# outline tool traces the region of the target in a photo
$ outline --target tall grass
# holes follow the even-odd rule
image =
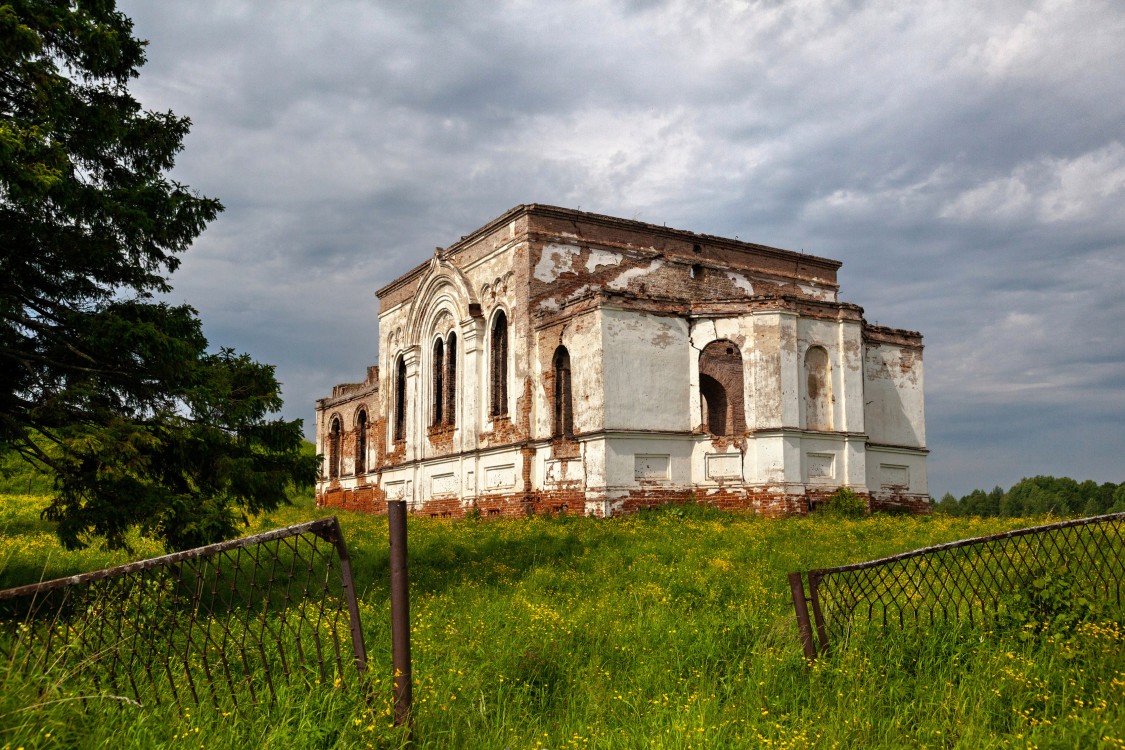
[[[1016,631],[945,628],[919,635],[871,630],[855,634],[852,642],[809,667],[801,657],[785,575],[794,570],[845,564],[921,546],[1013,528],[1027,521],[948,518],[874,517],[857,520],[817,517],[772,521],[692,507],[606,520],[563,517],[472,522],[411,518],[409,524],[417,747],[515,748],[872,747],[878,748],[1125,747],[1125,634],[1117,610],[1062,632],[1048,630],[1028,639]],[[140,709],[109,697],[84,702],[48,702],[66,697],[57,675],[8,676],[0,687],[0,747],[397,747],[403,737],[390,726],[389,623],[386,519],[341,513],[341,522],[351,551],[372,667],[371,696],[322,684],[287,692],[277,704],[230,717],[208,710]],[[29,581],[28,570],[58,575],[121,561],[99,551],[69,553],[49,545],[48,529],[37,526],[29,501],[0,498],[0,587]],[[250,532],[324,514],[304,502],[262,518]]]

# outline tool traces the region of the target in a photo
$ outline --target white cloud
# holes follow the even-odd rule
[[[1044,223],[1098,220],[1125,227],[1121,207],[1125,197],[1125,149],[1120,142],[1115,141],[1105,146],[1072,158],[1045,157],[1021,163],[1008,175],[996,178],[962,192],[942,206],[939,216],[960,221],[1025,220]]]
[[[1071,0],[1038,0],[1030,3],[993,3],[995,14],[973,14],[974,39],[967,47],[960,61],[967,68],[980,71],[991,79],[1017,78],[1022,79],[1096,83],[1101,75],[1110,72],[1100,68],[1106,59],[1121,56],[1120,40],[1125,24],[1112,0],[1094,0],[1090,2],[1075,2]]]

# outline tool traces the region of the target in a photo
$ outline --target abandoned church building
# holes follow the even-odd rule
[[[686,499],[773,515],[805,513],[843,485],[870,499],[870,506],[928,512],[921,334],[867,324],[861,307],[838,300],[837,261],[770,247],[545,205],[521,205],[483,226],[378,291],[379,362],[361,383],[338,385],[316,404],[317,450],[325,458],[316,496],[320,505],[385,512],[387,499],[406,499],[412,512],[443,517],[563,512],[604,516]]]

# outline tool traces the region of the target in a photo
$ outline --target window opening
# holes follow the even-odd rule
[[[456,424],[456,396],[457,368],[457,335],[451,331],[448,338],[446,357],[447,366],[446,373],[445,415],[446,423],[451,426]]]
[[[505,312],[501,310],[497,314],[492,327],[491,338],[491,360],[490,364],[491,384],[490,415],[495,417],[508,415],[507,374],[508,350],[508,330]]]
[[[341,426],[339,418],[333,418],[330,429],[328,452],[328,464],[329,480],[338,479],[340,475],[340,468]]]
[[[718,340],[708,344],[700,354],[699,367],[699,385],[703,426],[705,430],[716,436],[735,436],[743,434],[746,430],[744,410],[744,392],[745,388],[743,364],[739,349],[732,341]]]
[[[552,433],[553,437],[561,437],[568,438],[573,437],[573,407],[571,377],[570,357],[566,348],[560,345],[556,350],[553,358],[554,380],[554,416]]]
[[[727,413],[728,407],[726,391],[720,383],[715,378],[701,373],[700,378],[700,391],[702,402],[701,411],[705,419],[704,426],[707,431],[717,435],[727,435]]]
[[[357,432],[356,445],[355,470],[355,475],[366,474],[367,432],[367,415],[365,410],[361,410],[358,415],[356,428]]]
[[[400,357],[396,366],[395,385],[394,441],[405,440],[406,376],[406,366],[404,357]]]
[[[434,343],[432,367],[433,377],[433,395],[432,424],[436,426],[443,424],[443,404],[445,396],[445,372],[444,349],[443,341],[439,338]]]

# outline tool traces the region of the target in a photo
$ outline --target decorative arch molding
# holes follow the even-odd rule
[[[471,314],[471,308],[479,307],[476,297],[468,281],[462,272],[452,264],[435,257],[431,260],[414,296],[408,317],[407,340],[411,345],[418,345],[432,333],[442,310],[449,311],[455,322],[467,320]]]

